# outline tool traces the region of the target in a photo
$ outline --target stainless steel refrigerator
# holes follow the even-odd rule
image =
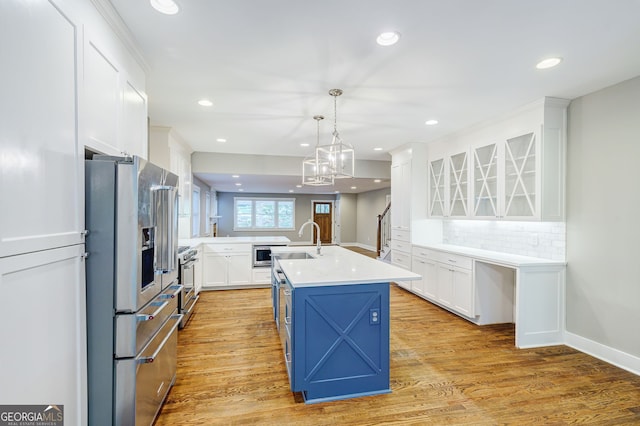
[[[85,162],[86,225],[88,232],[86,242],[88,256],[86,265],[89,425],[152,425],[169,390],[175,381],[177,362],[177,328],[181,319],[178,309],[178,295],[181,289],[177,282],[178,266],[177,262],[178,176],[138,157],[95,156]]]

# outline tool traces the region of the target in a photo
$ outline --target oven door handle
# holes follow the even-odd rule
[[[178,327],[183,316],[182,314],[170,315],[170,319],[176,320],[175,323],[160,344],[154,353],[147,357],[141,357],[136,360],[137,363],[140,364],[152,363],[159,354],[164,347],[167,342],[171,337],[176,329]]]

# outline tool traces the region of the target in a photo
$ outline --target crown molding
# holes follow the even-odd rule
[[[129,52],[142,68],[145,74],[149,74],[150,68],[142,53],[139,49],[133,35],[109,0],[90,0],[96,9],[101,15],[112,29],[125,46]]]

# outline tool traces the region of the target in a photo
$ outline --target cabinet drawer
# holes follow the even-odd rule
[[[391,239],[393,240],[397,240],[406,242],[410,242],[410,231],[408,230],[392,229],[391,232]]]
[[[411,268],[411,259],[410,255],[405,253],[399,252],[394,250],[391,254],[392,254],[392,263],[397,266],[410,270]]]
[[[411,253],[411,246],[408,242],[395,240],[391,240],[391,249],[394,251],[400,251],[406,253]]]
[[[437,256],[437,260],[442,263],[461,268],[466,269],[472,269],[472,265],[473,259],[471,258],[455,254],[444,252],[436,252]]]
[[[262,267],[264,268],[254,268],[252,271],[252,279],[253,283],[267,283],[271,282],[271,270],[270,268],[266,268]]]
[[[438,252],[419,246],[414,245],[413,247],[412,245],[412,254],[414,257],[418,257],[424,259],[431,259],[435,260],[439,259],[438,256]]]
[[[235,253],[250,253],[252,245],[248,244],[206,244],[205,249],[205,253],[218,253],[222,254]]]

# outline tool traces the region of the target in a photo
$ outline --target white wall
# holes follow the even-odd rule
[[[640,76],[633,79],[574,100],[569,107],[567,199],[567,331],[581,337],[640,358],[640,355],[640,245],[640,138]]]

